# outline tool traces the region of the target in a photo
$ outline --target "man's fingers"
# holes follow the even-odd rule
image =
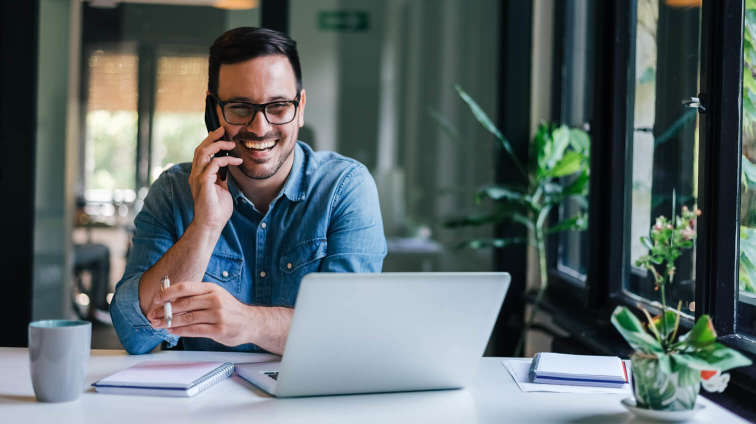
[[[220,140],[209,145],[198,148],[195,153],[198,157],[200,163],[205,163],[216,154],[221,151],[228,151],[233,150],[237,143],[231,141]]]
[[[209,310],[192,310],[192,311],[179,314],[174,314],[172,318],[171,326],[170,328],[202,324],[213,324],[217,321],[216,318],[217,314]],[[167,328],[167,324],[163,318],[151,320],[155,328]]]
[[[199,153],[200,150],[207,146],[214,144],[218,140],[222,138],[225,133],[225,128],[221,125],[217,130],[211,131],[208,135],[194,150],[193,165],[199,165],[198,160],[201,159],[201,155]]]
[[[202,173],[201,180],[215,183],[217,176],[218,172],[221,167],[230,165],[237,166],[242,164],[243,160],[239,158],[231,156],[220,156],[212,159]]]
[[[166,289],[160,291],[154,300],[154,304],[161,305],[167,302],[172,302],[180,298],[190,296],[195,296],[208,293],[213,289],[211,284],[206,284],[198,282],[179,282],[179,283],[172,285]]]
[[[210,132],[206,138],[195,148],[193,159],[193,168],[201,168],[206,163],[208,158],[213,155],[222,150],[230,150],[234,148],[235,144],[233,141],[222,140],[225,134],[225,128],[220,126],[217,130]]]
[[[173,314],[177,314],[191,311],[209,309],[217,308],[218,306],[217,298],[210,293],[200,295],[181,298],[172,303],[172,310]],[[159,308],[155,311],[162,311],[162,308]]]
[[[181,337],[200,337],[211,338],[218,337],[218,330],[214,325],[210,324],[195,324],[197,325],[192,325],[180,327],[172,327],[168,329],[169,333]]]

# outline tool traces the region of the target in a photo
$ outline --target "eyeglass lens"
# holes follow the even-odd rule
[[[270,124],[284,124],[290,122],[294,119],[296,108],[295,104],[291,102],[275,102],[266,104],[263,111],[267,120]],[[257,111],[256,107],[252,105],[244,103],[227,103],[224,108],[224,115],[227,122],[236,125],[247,125],[253,116]]]

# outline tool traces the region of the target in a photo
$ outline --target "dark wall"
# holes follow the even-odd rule
[[[1,346],[27,346],[27,324],[31,321],[32,300],[33,266],[34,180],[37,82],[38,23],[39,6],[37,1],[17,2],[0,2],[0,55],[3,59],[0,69],[0,159],[0,197],[4,205],[0,210],[0,221],[2,225],[2,243],[0,249],[0,268],[2,272],[2,294],[0,298]]]

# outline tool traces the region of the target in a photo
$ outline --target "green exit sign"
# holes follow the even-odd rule
[[[318,26],[320,30],[328,31],[347,32],[363,32],[369,30],[369,17],[367,11],[338,10],[340,11],[320,11],[318,15]]]

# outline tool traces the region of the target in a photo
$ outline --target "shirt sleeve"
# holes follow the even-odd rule
[[[133,239],[133,244],[123,277],[118,283],[110,307],[110,312],[115,330],[124,348],[131,354],[148,353],[163,341],[167,341],[170,346],[174,346],[178,341],[178,336],[169,334],[165,329],[154,329],[142,312],[139,302],[139,282],[144,272],[155,264],[175,242],[177,238],[172,216],[173,212],[171,182],[165,173],[153,185],[145,199],[144,206],[136,217],[134,222],[136,229]]]
[[[362,164],[351,169],[339,183],[331,207],[331,218],[327,236],[327,254],[320,266],[319,272],[380,272],[387,250],[377,189],[373,178]]]

